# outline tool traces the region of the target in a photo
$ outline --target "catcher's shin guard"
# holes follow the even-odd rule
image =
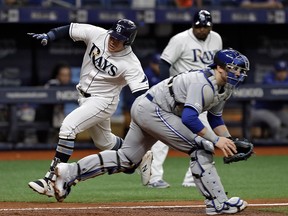
[[[78,166],[78,172],[77,179],[83,181],[90,178],[93,178],[97,176],[102,175],[106,173],[111,174],[122,172],[128,172],[132,170],[135,170],[136,166],[136,165],[131,163],[125,156],[124,154],[121,154],[121,151],[107,150],[106,150],[102,152],[101,153],[88,156],[82,159],[77,162]]]
[[[214,165],[212,153],[208,152],[204,150],[195,150],[191,155],[191,169],[194,179],[196,185],[198,189],[206,199],[211,200],[213,200],[214,205],[216,210],[217,209],[221,209],[223,205],[224,202],[228,200],[228,198],[226,194],[216,169]]]

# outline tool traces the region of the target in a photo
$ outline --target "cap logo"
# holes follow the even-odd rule
[[[122,29],[120,24],[117,24],[115,29],[117,29],[115,30],[119,33],[121,33]]]
[[[200,14],[199,19],[200,19],[202,23],[203,22],[207,19],[205,19],[205,16],[206,15]]]

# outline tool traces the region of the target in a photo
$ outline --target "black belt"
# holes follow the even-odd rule
[[[91,94],[87,93],[80,89],[78,89],[82,96],[86,98],[91,97]]]
[[[169,92],[172,98],[173,97],[174,99],[174,94],[175,96],[173,89],[173,79],[178,75],[173,76],[169,81],[168,84]]]
[[[173,79],[178,75],[174,75],[169,81],[167,87],[168,85],[169,92],[171,96],[175,101],[175,106],[178,106],[184,104],[177,101],[176,100],[174,96],[175,96],[173,89]]]
[[[152,102],[153,100],[153,96],[149,93],[147,93],[146,96],[146,98]]]

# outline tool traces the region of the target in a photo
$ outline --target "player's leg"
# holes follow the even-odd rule
[[[190,166],[189,166],[185,174],[183,182],[182,181],[182,186],[185,187],[194,187],[196,186],[194,180],[194,179],[191,172]]]
[[[184,187],[195,187],[195,185],[193,177],[191,171],[189,166],[186,172],[182,185]],[[199,118],[204,125],[204,126],[210,130],[212,130],[212,129],[208,121],[207,116],[207,111],[202,113],[199,116]]]
[[[53,183],[56,177],[54,171],[56,165],[60,162],[67,162],[72,154],[74,149],[74,142],[77,134],[86,130],[94,125],[99,123],[108,118],[113,114],[117,107],[117,99],[110,100],[112,99],[102,98],[90,97],[88,98],[82,98],[80,101],[80,106],[67,115],[64,120],[60,129],[59,135],[59,139],[55,155],[45,176],[43,179],[39,179],[28,183],[29,187],[40,194],[49,196],[54,196]],[[105,112],[102,111],[105,110]]]
[[[210,215],[221,214],[233,214],[237,212],[241,211],[245,209],[247,205],[246,201],[242,200],[238,197],[233,197],[229,199],[228,198],[225,191],[218,174],[215,166],[215,162],[213,160],[213,153],[203,149],[198,149],[191,153],[191,170],[193,174],[195,183],[199,191],[205,198],[206,210],[206,214]]]
[[[55,184],[56,198],[59,201],[63,201],[69,193],[71,185],[75,185],[77,182],[82,181],[102,175],[106,173],[112,174],[120,172],[133,173],[137,167],[140,163],[143,156],[151,147],[156,141],[153,137],[146,133],[141,131],[141,130],[137,125],[133,123],[127,135],[123,144],[122,148],[117,151],[113,150],[109,150],[101,151],[100,153],[88,156],[83,158],[76,163],[62,163],[58,164],[55,171],[57,176]]]
[[[287,110],[283,109],[283,110],[276,112],[275,113],[281,121],[281,130],[280,135],[281,133],[280,138],[283,139],[287,139],[288,137],[288,114]]]
[[[112,150],[116,150],[120,148],[123,142],[123,139],[118,136],[114,135],[111,131],[111,127],[110,118],[107,119],[92,127],[88,129],[89,134],[91,137],[95,146],[99,149],[102,150],[107,150],[111,149]]]
[[[163,179],[163,175],[164,171],[163,168],[163,164],[167,156],[169,149],[169,147],[165,144],[160,141],[157,141],[152,147],[151,149],[153,157],[153,158],[151,166],[151,174],[150,179],[148,185],[148,187],[157,188],[167,188],[171,186],[166,182]]]
[[[274,112],[269,111],[271,110],[261,109],[255,109],[251,110],[251,117],[252,125],[255,124],[259,123],[264,124],[268,126],[271,134],[274,139],[281,139],[281,121]]]

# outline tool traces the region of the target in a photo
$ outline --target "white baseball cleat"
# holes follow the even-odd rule
[[[212,200],[210,200],[206,201],[206,214],[209,215],[228,214],[235,214],[235,213],[243,211],[248,205],[248,203],[238,197],[233,197],[231,198],[222,204],[222,208],[220,209],[216,209]]]
[[[67,163],[59,163],[55,168],[56,180],[54,184],[55,196],[58,202],[62,202],[69,194],[71,190],[71,185],[75,182],[70,180],[72,180],[72,171]]]
[[[184,187],[196,187],[194,180],[194,179],[190,170],[186,172],[182,185]]]
[[[148,150],[144,156],[143,155],[142,161],[139,166],[138,169],[140,173],[141,177],[142,184],[145,186],[148,184],[151,176],[151,167],[153,156],[153,154],[151,150]]]
[[[37,179],[39,180],[32,181],[28,183],[28,186],[32,189],[38,193],[42,195],[45,195],[49,197],[54,197],[54,193],[55,193],[53,186],[54,183],[50,180],[46,179]]]

